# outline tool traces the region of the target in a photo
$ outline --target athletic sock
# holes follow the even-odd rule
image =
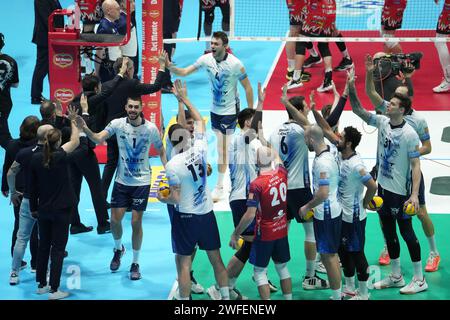
[[[230,276],[229,281],[229,286],[230,290],[234,289],[235,288],[236,280],[237,282],[237,277],[231,278]]]
[[[313,277],[315,274],[315,264],[316,264],[315,260],[306,260],[306,276],[309,277]]]
[[[359,281],[358,284],[359,282],[358,290],[361,296],[368,296],[368,290],[367,281]]]
[[[225,175],[225,173],[220,173],[219,171],[218,176],[218,178],[217,187],[222,188],[223,186],[224,179]]]
[[[133,263],[138,263],[139,259],[140,250],[134,250],[133,248]]]
[[[355,289],[355,278],[354,276],[352,277],[345,277],[345,284],[348,289],[352,291],[356,290]]]
[[[391,258],[392,273],[394,277],[401,277],[401,273],[400,258],[394,259]]]
[[[115,245],[115,249],[120,250],[122,250],[122,245],[121,238],[119,239],[114,239]]]
[[[335,300],[341,300],[341,288],[340,288],[336,290],[332,290],[332,299]]]
[[[301,76],[302,72],[301,70],[294,70],[293,79],[295,81],[299,80]]]
[[[292,293],[288,294],[283,294],[283,295],[286,301],[287,300],[292,300]]]
[[[427,239],[429,243],[429,245],[430,251],[437,255],[439,255],[436,244],[435,240],[435,236],[434,235],[430,237],[427,237]]]
[[[295,59],[288,59],[288,70],[294,70],[295,68]]]
[[[226,287],[220,287],[219,290],[223,301],[224,300],[230,300],[229,293],[229,288],[228,286]]]
[[[423,278],[422,263],[423,262],[419,261],[417,262],[413,262],[414,270],[414,279],[421,281],[422,281],[424,277]]]

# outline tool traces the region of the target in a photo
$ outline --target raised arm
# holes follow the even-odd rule
[[[349,89],[349,93],[350,103],[352,107],[352,111],[359,117],[364,121],[367,122],[369,121],[371,115],[368,111],[363,108],[359,99],[356,92],[355,82],[355,78],[354,69],[352,69],[347,73],[348,75],[347,80],[347,84]]]
[[[285,107],[294,120],[299,123],[299,125],[303,128],[304,128],[311,125],[306,117],[292,105],[289,101],[287,94],[287,85],[284,85],[282,89],[282,93],[281,102]]]
[[[100,131],[102,132],[96,133],[94,132],[89,129],[85,122],[83,118],[78,116],[76,120],[77,122],[77,126],[82,129],[90,140],[97,144],[103,143],[104,141],[110,137],[109,131],[105,130]]]
[[[315,104],[311,103],[311,109],[312,111],[317,124],[321,127],[324,133],[324,135],[328,140],[334,144],[336,144],[339,142],[339,138],[333,131],[327,120],[324,119],[320,112],[316,110],[315,105]]]
[[[80,141],[79,142],[79,137],[80,131],[77,125],[76,119],[77,117],[77,113],[76,109],[72,106],[69,106],[68,111],[69,112],[68,117],[71,123],[71,133],[70,140],[61,147],[66,153],[70,153],[75,150],[78,146]]]
[[[183,76],[183,77],[191,74],[197,70],[197,68],[193,65],[183,68],[179,68],[175,66],[174,65],[169,59],[167,55],[166,54],[166,58],[165,63],[170,72],[173,73],[178,76]]]
[[[371,54],[367,54],[365,58],[365,67],[366,71],[365,86],[366,93],[369,98],[370,99],[373,106],[377,109],[383,104],[384,100],[378,93],[375,88],[375,86],[373,76],[373,72],[375,68]]]
[[[186,82],[182,83],[181,80],[177,79],[174,83],[173,92],[179,101],[182,101],[191,113],[192,117],[194,120],[196,124],[195,129],[197,133],[205,133],[206,129],[204,121],[197,109],[191,102],[188,97],[187,95],[187,91]]]

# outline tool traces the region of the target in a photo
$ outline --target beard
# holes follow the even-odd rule
[[[338,144],[337,146],[337,150],[340,152],[341,152],[345,149],[344,146],[342,146]]]

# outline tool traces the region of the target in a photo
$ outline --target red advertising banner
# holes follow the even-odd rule
[[[155,80],[159,69],[158,58],[158,52],[163,49],[163,0],[142,0],[142,26],[143,30],[142,59],[142,81],[145,83],[153,83]],[[158,92],[148,95],[143,95],[143,111],[145,118],[154,123],[160,129],[161,121],[161,94],[159,90]]]

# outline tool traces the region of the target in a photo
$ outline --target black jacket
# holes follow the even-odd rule
[[[39,46],[48,47],[48,18],[52,12],[58,9],[62,9],[61,5],[58,0],[34,0],[34,4],[35,20],[33,34],[32,42]],[[62,28],[64,27],[64,20],[63,16],[55,16],[54,23],[55,27]]]

